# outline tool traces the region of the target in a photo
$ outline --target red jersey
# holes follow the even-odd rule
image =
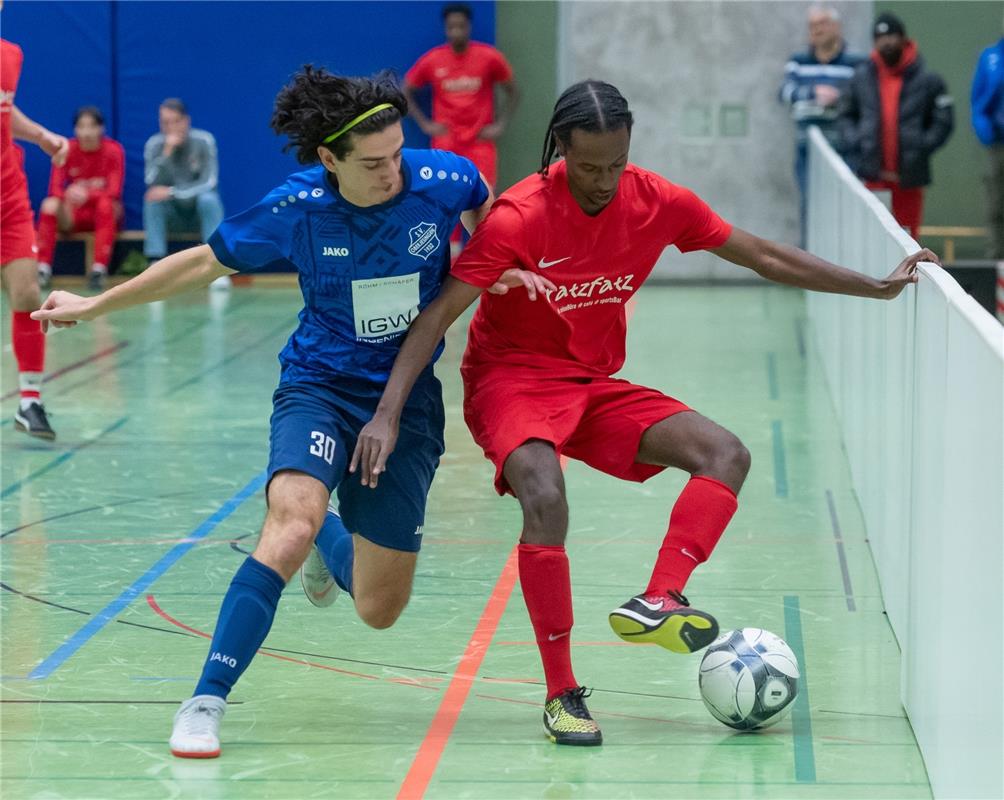
[[[21,163],[20,149],[14,144],[12,128],[12,111],[23,60],[23,54],[19,46],[6,40],[0,39],[0,160],[5,184],[11,174],[19,170]]]
[[[472,41],[462,53],[456,53],[449,44],[436,47],[423,54],[406,74],[405,81],[409,85],[418,89],[431,83],[433,104],[432,119],[449,127],[449,138],[460,144],[475,140],[480,130],[494,120],[494,87],[496,83],[506,83],[512,79],[512,68],[501,52],[489,45]]]
[[[67,159],[62,167],[53,166],[50,173],[49,196],[62,197],[68,185],[81,181],[86,183],[90,199],[102,194],[118,201],[121,197],[124,174],[124,150],[120,143],[108,137],[103,137],[98,149],[94,151],[84,151],[76,138],[70,139]]]
[[[550,377],[606,377],[620,369],[624,362],[626,327],[625,304],[646,279],[666,246],[674,245],[682,252],[720,247],[731,235],[731,227],[690,190],[675,185],[660,176],[629,163],[612,201],[596,216],[587,215],[571,195],[563,161],[552,166],[547,177],[535,173],[502,194],[450,271],[456,279],[483,288],[490,287],[505,270],[515,267],[543,274],[559,287],[531,303],[525,291],[511,291],[505,295],[483,295],[470,327],[463,369],[465,376],[496,367],[542,370]]]

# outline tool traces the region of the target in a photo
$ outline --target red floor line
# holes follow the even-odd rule
[[[297,664],[310,666],[354,677],[375,680],[382,680],[379,676],[372,675],[336,668],[326,665],[276,654],[258,649],[257,654]],[[207,639],[212,638],[209,634],[189,626],[176,619],[160,608],[152,594],[146,596],[147,603],[155,613],[173,625]],[[423,686],[419,688],[432,688]]]
[[[517,579],[517,551],[515,547],[510,553],[460,661],[397,795],[398,800],[418,800],[422,798],[435,771],[503,614]]]
[[[85,358],[72,363],[50,373],[43,377],[42,383],[46,383],[71,371],[87,364],[114,353],[128,345],[130,341],[126,340],[96,352]],[[14,396],[19,393],[19,389],[13,389],[0,397],[0,400],[5,400]]]

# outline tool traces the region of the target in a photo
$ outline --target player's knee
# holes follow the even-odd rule
[[[567,502],[563,488],[556,482],[543,478],[538,480],[529,481],[521,489],[518,497],[523,511],[525,527],[529,529],[541,529],[559,534],[563,541],[568,512]]]
[[[57,215],[60,207],[60,200],[55,197],[46,197],[42,202],[40,209],[40,213],[46,215]]]
[[[392,626],[400,616],[408,602],[408,596],[395,592],[381,592],[366,596],[356,596],[355,601],[357,613],[361,620],[374,629],[386,629]]]
[[[276,513],[270,509],[259,547],[268,552],[269,561],[275,561],[280,564],[287,570],[295,571],[303,563],[310,551],[319,525],[315,524],[303,514],[288,514]]]
[[[748,474],[751,464],[751,454],[739,438],[726,430],[717,440],[710,456],[708,471],[742,482]]]

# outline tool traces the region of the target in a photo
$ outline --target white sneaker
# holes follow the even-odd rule
[[[324,563],[319,551],[315,544],[311,549],[310,553],[300,569],[301,584],[308,600],[317,607],[327,607],[333,604],[340,592],[340,589]],[[327,513],[339,516],[334,507],[329,504]]]
[[[226,701],[222,698],[212,695],[197,695],[184,702],[175,714],[172,733],[169,743],[172,754],[182,758],[214,758],[220,755],[219,727],[226,710]]]
[[[209,287],[212,290],[221,290],[225,291],[230,289],[232,285],[232,281],[230,275],[223,275],[212,281]]]

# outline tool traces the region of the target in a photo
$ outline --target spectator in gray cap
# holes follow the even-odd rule
[[[807,130],[812,125],[817,125],[832,143],[836,141],[837,101],[852,77],[856,66],[861,62],[863,56],[847,52],[838,12],[829,6],[815,5],[808,10],[809,49],[791,55],[784,69],[784,80],[779,93],[781,101],[789,106],[791,117],[797,127],[795,174],[800,194],[801,243],[804,247],[807,167]]]
[[[169,229],[185,232],[199,231],[204,243],[224,218],[223,207],[217,191],[218,170],[217,149],[214,137],[209,132],[191,127],[191,120],[183,101],[168,97],[159,106],[160,133],[151,136],[146,143],[144,150],[146,192],[144,198],[144,255],[152,261],[167,256],[167,238]]]

